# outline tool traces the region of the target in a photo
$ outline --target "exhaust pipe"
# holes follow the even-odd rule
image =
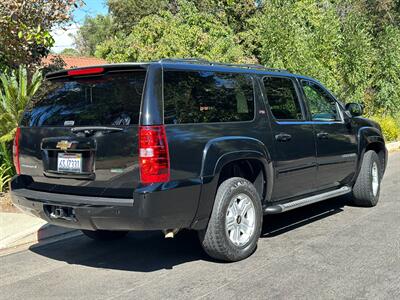
[[[179,231],[179,229],[170,229],[166,230],[163,230],[163,232],[165,236],[166,240],[168,238],[174,238],[175,236]]]
[[[57,208],[55,211],[56,216],[61,217],[59,218],[64,217],[64,210],[60,208]]]
[[[65,218],[66,215],[65,214],[64,209],[60,208],[56,208],[51,212],[50,217],[56,219],[60,219]]]
[[[53,212],[51,212],[50,217],[55,218],[55,219],[64,218],[65,216],[64,210],[61,208],[55,208]]]

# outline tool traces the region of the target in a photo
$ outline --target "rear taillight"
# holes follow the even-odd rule
[[[15,136],[13,146],[13,160],[16,171],[19,176],[20,173],[20,161],[19,156],[20,146],[19,148],[20,142],[20,129],[18,126]]]
[[[147,184],[152,183],[165,182],[169,181],[170,175],[170,169],[168,145],[164,126],[160,125],[161,126],[139,126],[139,161],[141,182]]]

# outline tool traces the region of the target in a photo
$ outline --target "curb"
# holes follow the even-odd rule
[[[81,233],[79,230],[60,227],[54,225],[47,224],[43,225],[37,225],[32,227],[27,230],[18,233],[12,236],[8,237],[0,242],[0,256],[9,254],[27,249],[31,246],[39,246],[59,241],[65,239],[81,235]]]
[[[389,152],[398,151],[400,151],[400,141],[396,141],[398,142],[394,142],[388,143],[387,142],[386,147]]]

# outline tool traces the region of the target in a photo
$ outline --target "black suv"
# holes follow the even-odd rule
[[[214,63],[200,60],[181,60],[165,59],[155,62],[114,64],[52,72],[25,112],[14,141],[14,161],[18,174],[11,182],[12,198],[15,205],[53,224],[80,229],[88,236],[95,239],[111,239],[124,236],[128,231],[161,230],[171,238],[181,229],[192,229],[198,231],[201,243],[207,253],[218,260],[236,261],[248,257],[255,249],[261,230],[264,215],[281,213],[302,206],[349,193],[357,206],[375,206],[378,202],[381,180],[387,163],[387,152],[379,124],[360,117],[363,107],[354,103],[344,105],[314,79],[256,65],[235,65]]]

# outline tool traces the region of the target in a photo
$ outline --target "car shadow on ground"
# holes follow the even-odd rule
[[[274,237],[295,229],[328,217],[335,214],[342,212],[344,206],[350,206],[348,196],[342,196],[336,198],[289,211],[281,214],[271,215],[265,216],[263,222],[263,228],[261,236],[263,238],[267,238]]]
[[[84,236],[80,236],[48,245],[30,247],[30,251],[45,257],[75,265],[80,265],[98,268],[143,272],[151,272],[166,269],[170,269],[181,264],[193,261],[202,260],[216,263],[220,263],[209,258],[202,249],[198,240],[196,231],[182,231],[173,239],[164,239],[160,232],[132,232],[124,239],[106,242],[94,241]],[[289,231],[341,212],[348,201],[345,197],[338,198],[315,204],[282,214],[265,216],[261,238],[276,237]]]

